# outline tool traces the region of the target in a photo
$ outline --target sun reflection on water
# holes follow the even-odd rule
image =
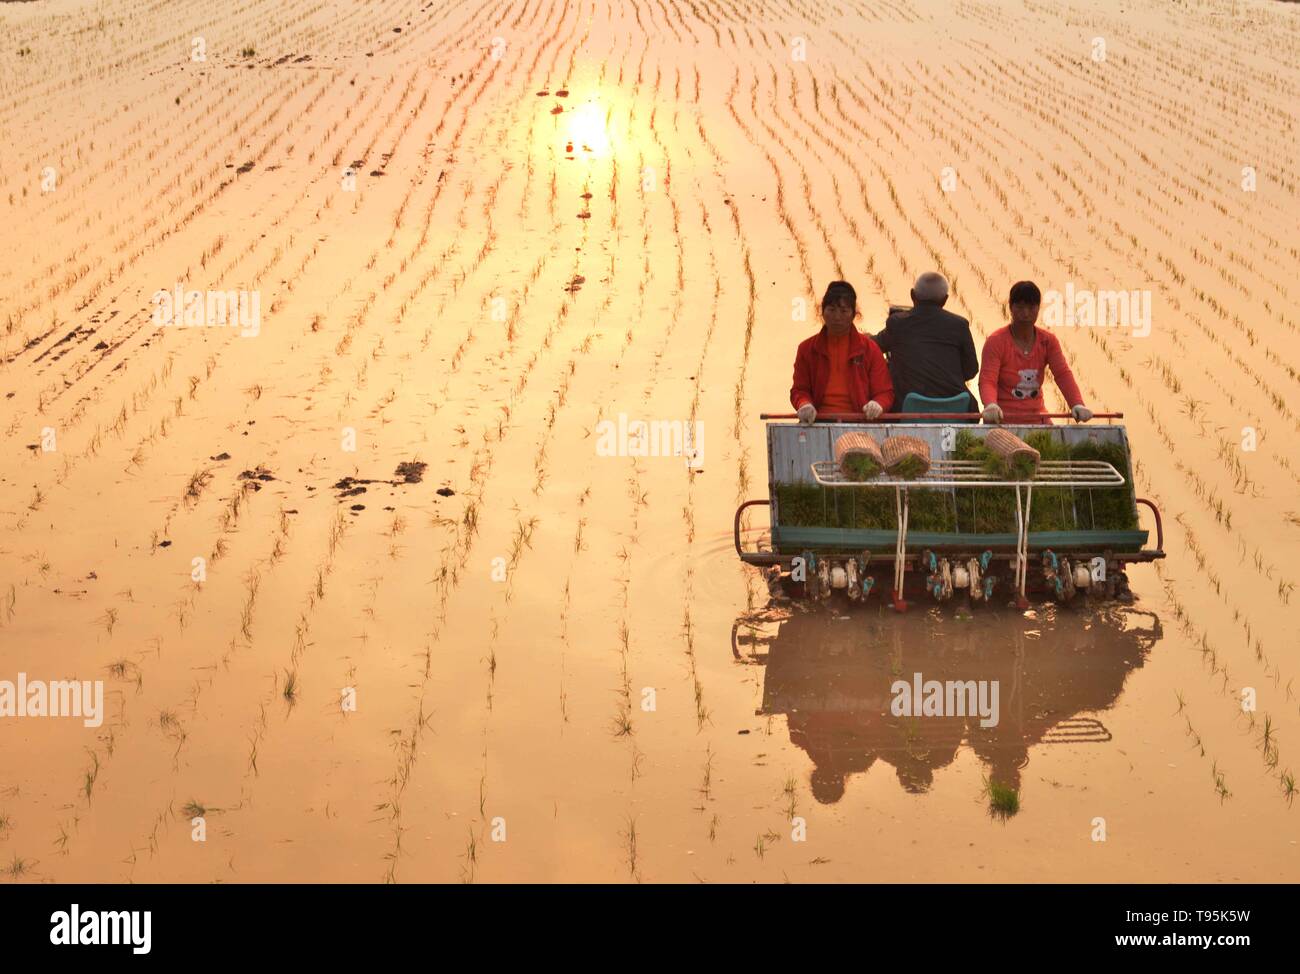
[[[594,97],[570,110],[566,110],[559,118],[559,136],[566,154],[581,158],[606,158],[612,150],[607,122],[609,113],[607,108]]]

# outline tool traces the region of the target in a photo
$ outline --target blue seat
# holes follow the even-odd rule
[[[969,393],[962,393],[956,396],[944,398],[934,398],[911,392],[906,395],[899,412],[906,413],[965,413],[975,411],[973,400]],[[952,420],[938,419],[933,420],[915,419],[907,422],[928,423],[952,423]],[[978,419],[973,419],[968,422],[978,422]]]

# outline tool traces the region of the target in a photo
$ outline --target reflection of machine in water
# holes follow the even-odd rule
[[[1140,666],[1162,632],[1154,614],[1114,606],[1085,612],[1046,611],[1038,618],[982,615],[968,621],[933,614],[905,616],[855,613],[847,617],[777,605],[740,617],[733,628],[733,652],[741,662],[766,665],[762,713],[786,715],[791,739],[813,760],[812,789],[817,801],[830,804],[842,798],[847,778],[881,761],[893,767],[902,786],[913,793],[928,790],[936,770],[951,763],[965,742],[987,767],[990,780],[1017,790],[1033,744],[1081,744],[1110,741],[1110,733],[1095,715],[1116,703],[1129,672]],[[999,709],[997,725],[983,728],[979,714],[964,716],[895,716],[891,709],[895,681],[912,682],[918,672],[925,681],[997,681]]]

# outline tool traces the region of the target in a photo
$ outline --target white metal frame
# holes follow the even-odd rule
[[[858,481],[847,479],[835,460],[816,461],[811,464],[814,479],[824,487],[895,487],[899,488],[922,487],[932,488],[955,487],[1073,487],[1084,488],[1124,486],[1124,477],[1107,461],[1048,460],[1039,462],[1035,477],[1025,480],[999,479],[989,474],[980,460],[934,459],[926,475],[912,480],[904,480],[884,474],[870,480]]]
[[[1015,574],[1015,587],[1019,600],[1024,601],[1027,575],[1029,526],[1033,487],[1103,488],[1124,486],[1125,480],[1112,464],[1105,461],[1048,460],[1039,462],[1034,478],[1023,480],[1000,479],[988,473],[981,461],[940,459],[932,461],[928,473],[919,478],[904,480],[884,474],[871,480],[857,481],[846,478],[835,460],[816,461],[811,464],[812,475],[820,486],[836,488],[845,487],[894,488],[897,524],[894,589],[898,599],[902,598],[909,511],[909,488],[981,488],[1014,487],[1016,494],[1017,540]]]

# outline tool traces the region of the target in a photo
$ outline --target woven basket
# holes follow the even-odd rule
[[[836,462],[844,476],[851,480],[861,480],[876,476],[884,469],[884,461],[880,447],[874,439],[863,432],[851,431],[843,434],[835,442],[834,449]]]
[[[985,445],[990,452],[999,459],[1005,470],[1023,479],[1033,478],[1042,455],[1018,437],[1005,429],[993,428],[985,436]]]
[[[891,474],[904,476],[908,479],[923,476],[929,471],[931,463],[930,450],[927,442],[917,437],[902,435],[895,435],[886,439],[882,448],[882,453],[886,470]]]

